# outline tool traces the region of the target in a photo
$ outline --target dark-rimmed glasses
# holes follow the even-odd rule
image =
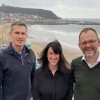
[[[92,45],[98,40],[88,40],[90,41],[85,41],[78,43],[84,46],[88,44]]]

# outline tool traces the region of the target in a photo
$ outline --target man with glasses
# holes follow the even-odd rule
[[[100,56],[98,48],[100,45],[100,41],[96,31],[92,28],[85,28],[80,32],[79,39],[79,48],[80,48],[84,55],[73,60],[72,61],[71,66],[72,68],[72,72],[75,85],[74,92],[74,100],[99,100],[100,98]]]
[[[27,27],[24,23],[20,22],[15,22],[11,24],[11,29],[10,34],[9,32],[11,38],[11,42],[8,47],[1,50],[0,53],[0,100],[29,100],[31,96],[31,87],[33,80],[34,75],[36,58],[34,52],[30,49],[28,49],[25,45],[25,44],[27,37]]]

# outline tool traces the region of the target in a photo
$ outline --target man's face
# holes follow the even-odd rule
[[[85,33],[83,32],[80,37],[79,42],[79,46],[82,51],[86,57],[92,57],[97,54],[98,50],[98,48],[100,45],[100,41],[97,37],[95,33],[96,32],[94,32],[91,30],[90,30]]]
[[[15,27],[14,25],[10,34],[12,41],[12,45],[13,43],[14,47],[22,47],[22,49],[26,41],[27,35],[27,30],[25,26],[15,25]]]

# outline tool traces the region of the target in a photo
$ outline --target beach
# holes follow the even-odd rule
[[[81,55],[81,53],[77,51],[72,50],[72,48],[67,48],[69,49],[65,48],[62,48],[63,50],[64,55],[67,61],[68,59],[68,63],[69,62],[73,61],[71,60]],[[38,58],[41,52],[47,44],[48,43],[44,43],[34,42],[32,44],[32,48],[34,51],[37,57]]]
[[[67,59],[70,63],[72,60],[73,59],[81,55],[82,55],[82,54],[78,46],[78,38],[79,32],[78,32],[73,29],[69,29],[72,28],[70,25],[32,25],[31,27],[30,25],[28,32],[30,39],[27,39],[32,42],[32,48],[35,52],[36,56],[38,57],[38,56],[46,45],[50,42],[56,40],[57,40],[61,43],[63,52],[65,57],[66,57],[66,61]]]
[[[32,45],[31,47],[33,51],[34,51],[37,58],[39,58],[41,52],[44,48],[49,42],[45,41],[44,43],[41,39],[40,41],[36,38],[35,40],[34,36],[33,36],[29,33],[27,41],[31,41]],[[80,53],[79,50],[78,50],[66,45],[67,46],[63,45],[63,42],[62,44],[62,48],[64,55],[66,59],[67,61],[68,59],[69,64],[72,60],[73,59],[81,55],[81,51]],[[2,47],[2,43],[5,44],[7,44],[7,46],[10,42],[9,34],[10,28],[10,24],[2,24],[4,25],[0,25],[0,47]],[[29,30],[28,32],[30,32]],[[35,33],[34,34],[35,36]]]
[[[46,42],[39,41],[38,39],[34,39],[34,37],[32,37],[29,33],[28,38],[28,40],[31,40],[32,46],[31,47],[32,49],[35,53],[37,58],[39,58],[41,52],[44,48],[49,42],[46,41]],[[8,45],[10,41],[9,34],[10,28],[10,24],[1,24],[0,27],[0,48],[2,44],[4,44]],[[79,56],[80,55],[82,54],[78,51],[76,50],[71,49],[73,48],[68,47],[68,48],[63,45],[62,44],[62,48],[64,55],[69,62],[71,62],[71,60]]]
[[[50,26],[35,25],[33,26],[29,26],[28,29],[28,37],[27,41],[31,41],[32,45],[31,47],[32,49],[35,53],[37,58],[39,58],[39,56],[41,52],[47,44],[51,41],[55,39],[59,40],[62,46],[62,49],[64,53],[64,55],[66,59],[69,63],[75,58],[81,55],[82,55],[82,54],[78,46],[78,40],[79,32],[85,27],[90,27],[90,26],[80,26],[76,25],[78,26],[71,25],[67,26],[68,25],[64,26],[52,26],[54,25]],[[10,29],[10,25],[8,24],[4,24],[0,25],[0,46],[1,48],[3,43],[4,44],[8,45],[10,41],[9,34]],[[98,32],[100,37],[100,34],[99,26],[91,26],[93,28],[97,30],[97,34]]]

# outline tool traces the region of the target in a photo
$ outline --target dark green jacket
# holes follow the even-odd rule
[[[75,100],[100,100],[100,63],[95,66],[96,67],[90,68],[89,67],[86,63],[85,61],[81,60],[83,58],[81,57],[78,58],[73,60],[71,64],[73,75],[74,80],[75,84],[74,95]]]

